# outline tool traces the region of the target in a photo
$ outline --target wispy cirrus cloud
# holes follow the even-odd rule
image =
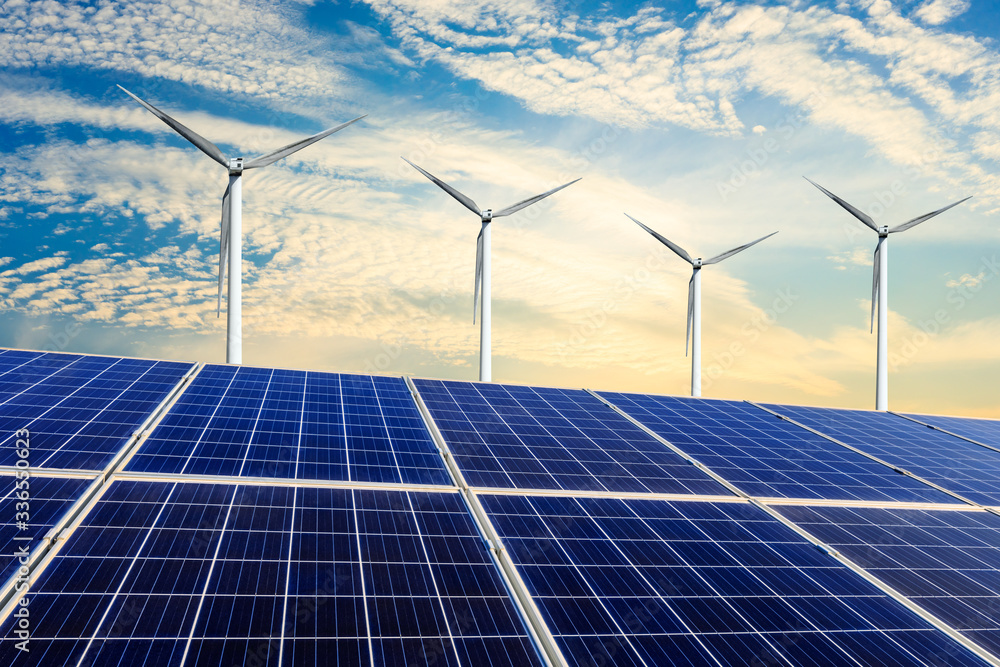
[[[889,0],[866,0],[850,3],[852,14],[814,6],[715,3],[690,24],[667,18],[665,11],[648,6],[629,16],[567,16],[561,6],[522,1],[461,4],[377,0],[370,4],[391,22],[404,47],[426,60],[438,61],[458,75],[515,98],[535,112],[564,116],[583,116],[626,127],[680,127],[711,134],[737,136],[751,132],[738,109],[748,94],[768,97],[800,111],[816,126],[843,131],[864,141],[882,158],[938,181],[977,190],[979,202],[1000,211],[1000,178],[977,161],[993,155],[993,141],[972,134],[986,129],[990,137],[1000,130],[1000,57],[989,42],[930,29],[904,16]],[[920,8],[927,17],[961,9],[959,3],[930,3]]]

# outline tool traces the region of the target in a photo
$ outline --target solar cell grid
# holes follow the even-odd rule
[[[975,502],[987,505],[1000,505],[1000,453],[885,412],[775,405],[765,406],[818,431],[875,456]]]
[[[1000,657],[1000,517],[987,512],[972,512],[871,508],[779,507],[783,514],[842,552],[852,560]]]
[[[16,463],[14,448],[9,445],[18,429],[30,431],[31,467],[102,470],[139,426],[176,385],[192,365],[183,363],[101,357],[42,354],[0,376],[0,383],[8,390],[5,399],[0,402],[0,447],[4,453],[0,459],[6,466]]]
[[[761,510],[747,503],[733,503],[482,495],[484,505],[561,648],[572,664],[659,665],[681,664],[926,665],[932,657],[947,657],[947,664],[985,664],[981,660]]]
[[[672,452],[669,448],[582,390],[549,389],[495,384],[417,380],[413,381],[469,484],[478,487],[731,495],[726,488]]]
[[[144,664],[279,664],[323,663],[396,665],[415,664],[539,665],[538,658],[487,550],[458,494],[362,490],[127,482],[116,482],[33,589],[31,654],[20,657],[19,664]],[[7,621],[0,656],[9,660],[17,656]]]
[[[947,416],[911,414],[907,416],[922,422],[989,446],[1000,448],[1000,421],[993,419],[972,418]]]
[[[957,499],[910,477],[902,476],[883,465],[744,402],[605,392],[600,392],[603,397],[702,463],[749,495],[760,497],[847,500],[960,503]]]
[[[224,475],[417,484],[451,484],[451,480],[402,379],[215,365],[205,367],[128,464],[127,470],[146,472]]]
[[[31,552],[40,545],[42,539],[82,494],[92,480],[73,478],[52,478],[29,476],[26,481],[17,479],[12,475],[0,475],[0,555],[0,582],[6,581],[19,567],[18,554]],[[24,497],[19,495],[26,491]]]

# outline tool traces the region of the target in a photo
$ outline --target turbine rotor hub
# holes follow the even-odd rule
[[[233,175],[240,174],[242,173],[243,169],[244,158],[240,157],[235,158],[231,158],[229,161],[229,173]]]
[[[889,228],[887,225],[879,228],[878,233],[880,237],[887,237],[889,233]]]
[[[693,265],[695,269],[700,269],[703,265],[702,261],[703,262],[702,258],[696,258],[692,261],[692,265]]]
[[[482,222],[487,223],[493,220],[493,213],[491,209],[488,209],[481,212]]]

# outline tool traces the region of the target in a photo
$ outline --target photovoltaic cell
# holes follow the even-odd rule
[[[30,476],[25,480],[16,478],[12,475],[0,475],[0,555],[0,583],[6,581],[20,566],[19,558],[24,553],[30,554],[40,545],[42,539],[82,494],[92,480],[72,478],[50,478]]]
[[[647,665],[870,665],[985,664],[978,657],[758,508],[747,503],[483,495],[481,500],[570,664]]]
[[[477,487],[680,493],[732,495],[727,489],[597,399],[583,391],[494,384],[414,380],[418,390],[468,482]]]
[[[18,459],[12,444],[18,430],[25,429],[30,433],[30,466],[35,469],[46,468],[102,470],[189,369],[192,364],[136,359],[43,353],[21,353],[7,350],[0,357],[7,363],[0,363],[0,465],[14,465]]]
[[[987,512],[939,511],[906,509],[811,507],[778,507],[780,512],[946,622],[1000,658],[1000,517]]]
[[[131,471],[390,483],[451,484],[451,479],[402,378],[398,378],[216,365],[205,366],[126,467]]]
[[[1000,421],[991,419],[911,414],[910,417],[980,443],[1000,448]]]
[[[1,627],[0,656],[6,664],[99,664],[103,665],[178,664],[503,665],[541,664],[485,546],[458,494],[118,481],[105,496],[32,589],[31,653],[18,655],[9,620]]]
[[[1000,505],[1000,453],[885,412],[777,405],[768,405],[771,409],[818,431],[875,456],[975,502],[988,505]]]
[[[899,475],[888,467],[744,402],[602,392],[603,397],[750,495],[760,497],[804,498],[813,499],[960,503],[957,499],[910,477]]]

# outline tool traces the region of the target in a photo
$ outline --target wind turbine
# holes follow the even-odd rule
[[[479,289],[482,284],[480,359],[479,381],[491,382],[491,341],[490,337],[491,315],[491,243],[490,224],[493,219],[509,215],[529,206],[559,191],[580,180],[579,178],[541,194],[529,198],[495,212],[490,209],[482,209],[470,198],[405,158],[401,158],[475,214],[480,217],[482,226],[477,239],[477,246],[473,319],[475,323],[476,308],[479,303]]]
[[[692,360],[691,383],[691,396],[701,396],[701,282],[700,273],[703,266],[716,264],[776,234],[775,232],[743,245],[732,249],[706,260],[691,257],[685,250],[631,216],[625,215],[683,259],[692,265],[693,271],[689,284],[687,313],[686,356],[688,351],[688,342],[690,342]]]
[[[365,117],[364,115],[263,155],[247,160],[242,157],[227,158],[217,146],[150,104],[146,102],[119,85],[120,89],[203,152],[228,170],[229,181],[223,196],[220,243],[217,316],[221,315],[221,303],[223,284],[228,254],[229,274],[229,288],[227,304],[227,336],[226,363],[242,364],[241,289],[242,230],[242,172],[248,169],[265,167],[298,151],[340,130]]]
[[[812,184],[859,220],[878,234],[878,242],[874,252],[871,317],[870,328],[874,328],[876,301],[878,306],[877,370],[876,381],[876,410],[884,411],[888,410],[887,314],[887,284],[888,280],[887,257],[887,239],[889,234],[907,230],[971,198],[967,197],[935,211],[917,217],[894,227],[876,225],[871,217],[811,180],[806,178]]]

